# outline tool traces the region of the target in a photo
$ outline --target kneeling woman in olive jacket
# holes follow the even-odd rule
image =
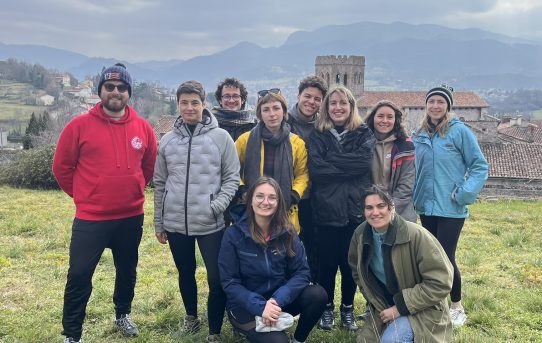
[[[395,213],[391,198],[380,186],[371,186],[363,196],[364,213],[367,220],[356,229],[349,248],[349,263],[355,280],[369,305],[369,314],[362,329],[358,332],[358,342],[450,342],[452,338],[452,328],[447,301],[447,297],[452,285],[453,271],[450,261],[438,241],[424,228],[414,223],[408,222]]]

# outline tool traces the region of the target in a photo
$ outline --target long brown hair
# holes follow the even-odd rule
[[[392,132],[397,139],[404,139],[408,136],[406,132],[405,124],[402,119],[404,114],[399,108],[399,107],[392,102],[388,100],[381,100],[374,105],[369,112],[369,114],[365,120],[366,125],[375,133],[374,120],[375,116],[379,109],[383,107],[387,107],[391,108],[394,112],[395,120],[394,126]]]
[[[295,255],[293,244],[294,235],[296,234],[293,226],[289,220],[285,202],[279,184],[273,178],[261,175],[249,189],[247,192],[247,211],[249,219],[249,231],[253,240],[262,247],[267,247],[267,243],[265,235],[262,229],[256,223],[254,211],[252,207],[252,201],[257,187],[264,184],[267,184],[273,187],[277,195],[277,208],[270,221],[270,227],[279,238],[276,242],[275,247],[279,253],[285,251],[288,256],[291,257]]]
[[[432,136],[434,134],[433,131],[438,132],[441,137],[445,137],[446,134],[449,128],[449,124],[450,120],[455,116],[450,111],[449,105],[446,112],[442,119],[441,119],[434,130],[430,124],[431,119],[428,114],[427,107],[426,103],[426,111],[425,115],[422,120],[420,128],[418,131],[418,133],[425,131]],[[441,96],[443,95],[438,95]]]
[[[334,85],[328,92],[324,98],[321,106],[321,110],[319,116],[317,117],[315,125],[317,130],[321,132],[327,131],[335,127],[335,126],[329,115],[329,104],[331,95],[337,92],[342,94],[346,96],[351,108],[349,116],[344,126],[344,128],[350,131],[353,131],[360,127],[364,122],[359,114],[355,98],[352,93],[349,89],[341,85]]]

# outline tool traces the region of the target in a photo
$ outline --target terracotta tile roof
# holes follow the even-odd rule
[[[520,126],[502,126],[498,128],[498,133],[505,136],[510,137],[517,140],[525,142],[538,144],[542,144],[542,128],[535,125],[530,125],[524,127]]]
[[[361,99],[357,101],[358,107],[365,108],[371,107],[379,101],[385,99],[393,102],[400,107],[404,108],[425,107],[425,99],[426,91],[392,91],[388,92],[384,91],[367,91],[363,93]],[[473,92],[454,92],[454,108],[479,107],[485,108],[489,107],[488,103]]]
[[[490,166],[489,177],[516,178],[535,179],[542,180],[542,145],[521,143],[504,144],[500,143],[481,143],[480,146]]]
[[[177,116],[167,115],[162,115],[156,124],[155,125],[154,130],[158,143],[163,134],[164,134],[172,130],[173,126],[174,123],[177,118]]]

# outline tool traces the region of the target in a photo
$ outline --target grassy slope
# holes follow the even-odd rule
[[[24,100],[24,94],[29,94],[35,91],[34,87],[28,84],[12,82],[10,81],[0,80],[0,127],[3,129],[12,129],[20,127],[24,130],[33,111],[37,115],[42,113],[45,108],[44,106],[25,105]]]
[[[516,202],[479,203],[471,207],[471,217],[467,222],[459,245],[458,260],[462,270],[464,300],[469,316],[468,325],[455,331],[455,342],[515,342],[542,341],[542,259],[540,252],[542,241],[539,225],[542,221],[542,202]],[[0,342],[60,342],[62,301],[67,269],[71,222],[74,208],[70,198],[57,191],[32,191],[0,187]],[[155,240],[151,223],[152,214],[151,201],[147,202],[144,238],[141,244],[138,280],[133,308],[133,317],[139,325],[142,335],[130,342],[202,342],[206,332],[190,337],[180,336],[176,331],[179,320],[183,315],[183,309],[177,286],[177,274],[167,246],[162,246]],[[107,250],[94,276],[94,289],[87,309],[84,336],[86,342],[125,342],[126,340],[113,330],[112,323],[114,313],[111,299],[114,279],[114,269],[111,253]],[[311,342],[355,342],[355,336],[337,329],[330,333],[314,330],[310,337]],[[204,316],[206,290],[204,268],[198,268],[200,300],[199,312]],[[224,342],[236,342],[227,323],[223,331]],[[358,311],[362,308],[363,299],[358,291],[355,302]],[[152,200],[152,193],[147,193],[147,199]]]

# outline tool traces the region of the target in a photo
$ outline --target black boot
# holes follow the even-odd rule
[[[320,320],[319,319],[318,326],[319,328],[325,330],[331,330],[333,327],[335,322],[334,321],[334,304],[330,303],[326,305],[326,308],[323,313]]]
[[[358,327],[356,323],[355,318],[353,311],[353,305],[345,306],[347,305],[341,304],[340,309],[340,315],[341,319],[342,327],[350,331],[355,331],[359,328]]]

